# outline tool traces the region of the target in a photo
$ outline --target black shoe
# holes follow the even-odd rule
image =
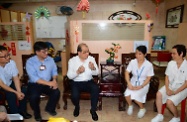
[[[41,116],[35,116],[35,120],[38,121],[42,121],[42,120]]]
[[[92,118],[95,122],[96,121],[98,120],[98,116],[96,112],[97,111],[90,110],[91,116],[92,114]]]
[[[20,115],[22,115],[24,119],[29,119],[33,116],[31,115],[26,112],[20,112]]]
[[[79,112],[80,108],[79,107],[75,107],[75,108],[73,113],[74,117],[78,117],[79,116]]]
[[[55,111],[50,111],[46,109],[45,110],[46,112],[52,116],[58,115],[57,114],[57,112]]]

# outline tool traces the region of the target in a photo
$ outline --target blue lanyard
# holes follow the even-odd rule
[[[143,66],[141,70],[139,74],[138,72],[138,68],[136,71],[137,71],[137,77],[136,86],[138,86],[139,79],[144,69],[144,68]],[[140,84],[139,83],[139,85],[140,85]]]

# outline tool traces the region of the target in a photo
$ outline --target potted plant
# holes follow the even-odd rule
[[[112,43],[113,47],[107,48],[106,47],[105,52],[109,54],[109,58],[106,60],[107,64],[113,64],[114,62],[114,58],[116,58],[117,60],[118,56],[117,54],[119,49],[121,49],[121,46],[118,44]]]

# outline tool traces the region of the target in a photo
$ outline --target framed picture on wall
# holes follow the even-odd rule
[[[167,10],[166,17],[166,26],[164,27],[169,28],[178,28],[179,23],[181,23],[183,18],[184,5],[180,5],[180,6],[175,7]]]

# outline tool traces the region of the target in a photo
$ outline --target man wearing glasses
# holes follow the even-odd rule
[[[34,51],[35,55],[27,60],[26,65],[26,70],[28,74],[29,78],[28,89],[28,95],[31,107],[33,109],[36,122],[37,121],[41,121],[42,119],[40,112],[40,108],[39,106],[40,100],[40,96],[41,94],[45,94],[49,96],[49,99],[45,108],[45,111],[51,115],[54,116],[57,114],[55,110],[55,109],[60,97],[60,90],[59,92],[57,81],[56,81],[58,73],[57,72],[57,67],[53,59],[49,56],[48,55],[48,47],[46,43],[44,42],[39,41],[34,44]]]
[[[6,47],[0,45],[0,86],[3,90],[5,92],[7,103],[8,101],[8,106],[10,110],[10,113],[13,114],[19,113],[26,119],[28,119],[32,117],[31,115],[26,112],[26,108],[27,104],[25,93],[26,95],[26,88],[21,89],[20,85],[21,87],[20,81],[18,75],[18,70],[14,61],[10,59],[10,55]],[[17,102],[19,99],[19,105]]]
[[[77,50],[78,55],[70,59],[68,63],[68,70],[67,74],[68,78],[73,80],[71,84],[72,90],[72,101],[75,107],[73,115],[76,117],[79,116],[79,109],[80,111],[79,101],[80,93],[86,91],[86,92],[90,92],[91,96],[91,107],[90,112],[94,121],[96,121],[98,120],[98,116],[96,112],[99,94],[99,88],[97,84],[93,81],[92,75],[98,75],[98,67],[96,63],[94,58],[91,56],[89,56],[89,50],[88,46],[84,43],[82,43],[78,45]]]

